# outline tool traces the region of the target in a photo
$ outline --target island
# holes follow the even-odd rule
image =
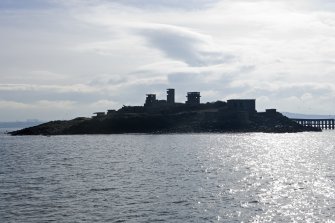
[[[79,117],[72,120],[58,121],[53,121],[11,132],[8,134],[15,135],[64,135],[87,134],[112,134],[135,133],[165,134],[170,133],[213,133],[236,132],[293,133],[291,132],[314,131],[321,131],[320,128],[309,126],[303,126],[284,116],[275,109],[267,109],[263,112],[256,112],[256,99],[232,99],[225,101],[218,101],[214,102],[200,103],[200,92],[188,92],[186,103],[181,103],[175,102],[175,89],[167,89],[167,95],[166,100],[160,100],[156,99],[156,94],[147,94],[144,105],[142,106],[124,106],[117,110],[109,110],[106,112],[96,112],[94,117]]]

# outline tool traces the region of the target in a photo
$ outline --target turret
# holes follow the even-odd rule
[[[200,92],[188,92],[186,98],[187,96],[187,99],[186,104],[195,105],[201,104],[200,103]]]
[[[167,89],[167,104],[174,104],[175,102],[175,89]]]

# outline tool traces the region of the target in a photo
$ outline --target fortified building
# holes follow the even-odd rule
[[[167,95],[166,100],[159,100],[156,98],[156,94],[146,94],[146,97],[144,105],[145,107],[156,106],[176,105],[177,104],[179,105],[184,103],[176,103],[175,100],[175,89],[167,89]],[[227,105],[228,109],[237,111],[256,112],[256,100],[254,99],[229,99],[231,100],[227,100]],[[200,92],[187,92],[186,98],[187,98],[184,105],[199,105],[201,104],[200,99],[201,97]]]
[[[114,115],[119,113],[128,114],[158,113],[184,112],[192,110],[197,111],[206,111],[208,114],[212,111],[218,112],[218,109],[222,110],[222,109],[226,112],[235,113],[244,120],[248,120],[249,114],[256,113],[256,99],[231,99],[226,102],[221,101],[213,102],[201,103],[201,97],[200,92],[187,92],[186,97],[186,103],[176,102],[175,97],[175,89],[169,88],[166,92],[166,99],[161,100],[157,98],[156,94],[152,93],[147,93],[145,99],[144,106],[124,106],[117,111],[113,110],[108,110],[107,114],[103,112],[96,112],[94,118],[101,118],[105,116],[109,116]],[[276,113],[276,111],[266,112],[269,114]]]

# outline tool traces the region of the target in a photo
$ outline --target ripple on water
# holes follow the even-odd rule
[[[0,136],[0,222],[44,222],[48,221],[65,222],[154,222],[159,221],[176,222],[335,222],[335,134],[331,131],[320,133],[273,134],[210,134],[156,135],[98,135],[94,136],[16,137]]]

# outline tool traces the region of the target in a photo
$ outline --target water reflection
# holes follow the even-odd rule
[[[15,137],[1,136],[0,163],[0,221],[23,222],[51,221],[72,222],[79,221],[120,222],[124,221],[141,222],[163,221],[174,222],[330,222],[335,220],[334,210],[335,198],[335,133],[330,131],[321,133],[275,134],[232,134],[134,135],[68,136],[44,137]]]

